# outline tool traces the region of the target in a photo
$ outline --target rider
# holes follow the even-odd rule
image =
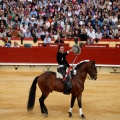
[[[68,66],[69,69],[70,66],[66,59],[66,55],[68,55],[71,51],[72,53],[72,49],[71,49],[66,52],[64,52],[64,46],[62,45],[61,44],[58,48],[57,56],[56,56],[58,64],[59,64],[59,68],[57,69],[59,73],[61,73],[63,77],[64,78],[66,74],[66,70]],[[64,94],[69,94],[67,86],[67,81],[70,79],[69,74],[66,78],[66,80],[64,82]]]

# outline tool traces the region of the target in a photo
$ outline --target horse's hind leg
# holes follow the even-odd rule
[[[42,113],[46,115],[48,115],[48,111],[47,108],[44,103],[45,100],[49,94],[50,93],[44,94],[42,93],[41,97],[39,99],[40,104],[41,112]]]

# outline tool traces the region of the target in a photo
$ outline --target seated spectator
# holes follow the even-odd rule
[[[43,18],[41,17],[43,16],[39,16],[36,22],[38,24],[36,25],[42,26],[44,22]]]
[[[59,34],[61,38],[66,38],[67,36],[67,34],[65,30],[63,30],[65,29],[61,30],[60,34]]]
[[[19,48],[20,47],[16,41],[15,40],[13,47],[15,47]]]
[[[25,38],[31,38],[31,33],[29,29],[27,29],[25,33]]]
[[[45,30],[43,28],[41,31],[41,38],[44,42],[44,39],[46,35]]]
[[[33,7],[31,13],[30,11],[30,16],[31,18],[34,14],[36,18],[37,16],[38,18],[37,10],[36,12],[35,7]]]
[[[118,33],[116,35],[116,39],[120,39],[120,25],[118,25]]]
[[[58,36],[58,40],[57,38],[54,43],[64,43],[64,41],[59,37],[61,36]]]
[[[92,27],[90,27],[90,31],[88,31],[87,35],[90,37],[88,38],[95,39],[96,35],[95,37],[95,32]]]
[[[46,37],[44,39],[43,45],[46,46],[46,44],[51,43],[51,37],[50,39],[49,34],[46,34]]]
[[[80,36],[80,40],[83,41],[87,41],[88,37],[86,32],[87,31],[83,29],[81,35]]]
[[[36,37],[39,38],[41,38],[41,29],[38,29],[36,33]]]
[[[12,44],[11,41],[7,41],[6,43],[5,41],[5,47],[12,47],[11,44]]]
[[[27,27],[23,21],[22,25],[20,25],[20,29],[25,33],[27,29]]]
[[[112,16],[112,21],[114,24],[119,21],[118,20],[118,19],[115,14]]]
[[[87,42],[86,40],[86,44],[91,45],[89,44],[94,44],[94,41],[92,37],[88,37]]]
[[[113,32],[112,27],[109,31],[109,38],[113,39],[114,37],[114,30]]]
[[[104,39],[108,39],[109,38],[109,34],[108,36],[107,31],[104,31],[102,38]]]
[[[95,38],[102,39],[102,34],[99,28],[95,34]]]
[[[74,36],[74,40],[75,44],[78,44],[78,40],[80,37],[79,31],[77,30],[75,30],[74,34],[73,38]]]
[[[69,39],[73,38],[74,34],[72,31],[68,31],[67,38]]]
[[[32,17],[30,20],[30,22],[32,25],[33,27],[36,22],[36,18]]]
[[[22,18],[21,25],[24,23],[27,27],[28,26],[28,22],[30,21],[28,21],[26,16],[25,16]]]
[[[107,36],[109,33],[109,31],[106,25],[104,25],[102,30],[102,34],[104,34],[106,31]]]
[[[113,26],[115,24],[110,17],[108,24],[108,26]]]
[[[19,37],[19,33],[16,29],[16,27],[13,27],[13,30],[11,32],[11,37],[17,37],[15,38]]]

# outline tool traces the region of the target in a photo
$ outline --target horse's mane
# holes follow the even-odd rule
[[[84,63],[89,62],[91,61],[89,60],[84,60],[80,62],[73,68],[76,70],[84,64]]]

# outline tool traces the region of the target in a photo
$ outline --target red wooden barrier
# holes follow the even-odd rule
[[[61,44],[57,43],[49,43],[48,45],[47,43],[45,47],[58,47],[59,45],[63,45],[65,47],[69,47],[69,44],[67,43],[62,44],[60,43]],[[38,43],[39,48],[40,47],[43,46],[43,43]]]
[[[56,63],[56,55],[58,48],[56,47],[42,47],[24,48],[25,47],[17,48],[2,48],[1,46],[0,51],[0,63]],[[81,61],[82,60],[88,59],[91,60],[95,60],[97,64],[116,65],[120,65],[120,49],[116,48],[99,48],[101,49],[95,48],[87,48],[83,47],[81,50],[81,54],[79,55],[75,63],[77,63]],[[68,61],[71,63],[72,63],[76,55],[72,53],[69,53],[71,54],[67,56]],[[64,49],[67,50],[71,48],[67,47]]]
[[[109,45],[110,44],[93,44],[89,45],[85,44],[84,47],[91,48],[91,47],[94,48],[106,48],[107,47],[108,49]]]

